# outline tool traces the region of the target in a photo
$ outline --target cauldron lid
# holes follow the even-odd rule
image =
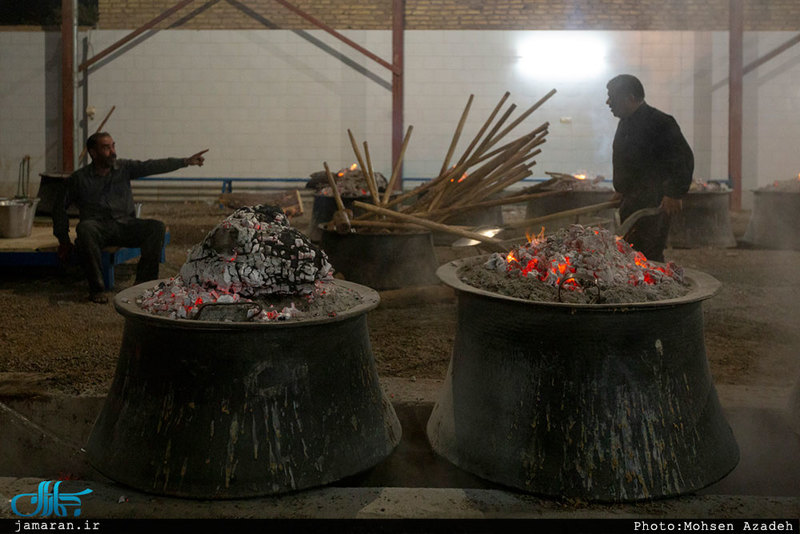
[[[140,308],[136,303],[136,298],[141,296],[143,292],[157,284],[161,280],[155,280],[146,283],[133,286],[118,293],[114,298],[114,305],[117,312],[124,316],[150,322],[162,326],[168,326],[172,328],[180,328],[206,330],[225,330],[302,327],[312,325],[330,323],[341,321],[363,314],[377,307],[380,301],[378,292],[366,286],[342,280],[334,280],[328,283],[357,292],[361,297],[361,303],[348,309],[337,311],[335,316],[285,321],[255,322],[204,321],[190,319],[180,319],[154,315]]]
[[[468,258],[455,260],[443,265],[437,269],[436,273],[442,282],[456,290],[501,300],[506,300],[532,306],[539,306],[578,309],[590,311],[604,311],[611,310],[620,312],[629,311],[636,309],[670,307],[705,300],[715,295],[721,289],[721,284],[717,279],[706,273],[689,269],[684,269],[684,279],[688,282],[690,290],[687,294],[680,297],[654,301],[594,304],[535,301],[508,296],[492,292],[466,284],[458,276],[458,270],[467,262],[488,260],[489,254],[478,258]]]

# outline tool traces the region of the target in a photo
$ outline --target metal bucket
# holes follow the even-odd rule
[[[614,194],[614,190],[608,189],[603,190],[565,191],[561,194],[531,199],[527,202],[525,219],[529,219],[573,209],[602,203],[610,201]],[[612,225],[614,220],[614,209],[610,208],[589,215],[562,217],[548,221],[544,223],[547,233],[551,233],[563,227],[582,222],[588,217],[607,219]],[[539,229],[529,229],[535,233]]]
[[[781,249],[800,250],[800,193],[780,191],[758,190],[753,191],[754,199],[752,211],[748,226],[742,240],[754,246],[772,249]]]
[[[736,246],[736,240],[732,229],[729,210],[730,202],[730,192],[724,191],[703,191],[688,193],[682,200],[682,210],[671,217],[668,245],[674,248],[701,248],[705,247],[728,248]]]
[[[0,238],[17,238],[30,236],[32,229],[34,217],[39,200],[39,198],[6,198],[0,200]]]
[[[380,388],[368,335],[366,313],[378,305],[379,297],[374,290],[345,282],[333,282],[359,292],[364,303],[328,318],[293,322],[241,323],[170,319],[146,314],[133,301],[153,282],[121,291],[113,300],[117,311],[126,319],[116,374],[104,406],[96,422],[86,449],[91,465],[111,479],[143,491],[171,496],[216,499],[272,495],[326,484],[371,468],[389,455],[400,440],[401,432],[396,414]]]
[[[343,234],[320,227],[322,235],[320,246],[327,254],[330,262],[336,271],[341,273],[346,279],[379,290],[394,289],[411,286],[432,285],[440,283],[435,271],[438,266],[431,234],[427,231],[412,232],[372,233],[353,233]]]
[[[644,500],[690,493],[718,481],[735,467],[739,458],[738,447],[720,406],[706,360],[701,302],[717,292],[721,284],[707,274],[686,270],[692,291],[682,298],[636,304],[604,305],[533,302],[494,294],[463,284],[456,275],[460,260],[442,266],[436,274],[458,292],[458,324],[452,358],[440,396],[426,427],[433,450],[463,469],[492,481],[545,496],[612,502]]]

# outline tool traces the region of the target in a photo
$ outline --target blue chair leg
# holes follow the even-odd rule
[[[101,266],[103,275],[103,279],[106,290],[113,290],[115,280],[114,273],[114,253],[103,252],[101,256]]]

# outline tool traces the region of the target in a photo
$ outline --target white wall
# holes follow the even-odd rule
[[[205,167],[180,170],[174,176],[305,177],[321,168],[324,160],[334,169],[355,162],[346,131],[349,127],[359,141],[368,140],[377,171],[390,175],[391,96],[388,71],[322,31],[172,31],[152,32],[92,68],[77,110],[80,117],[85,103],[97,110],[87,129],[93,132],[112,105],[117,108],[105,128],[114,135],[120,157],[144,158],[187,155],[202,148],[210,148]],[[553,88],[559,92],[519,127],[518,135],[548,120],[551,130],[534,173],[586,171],[611,177],[610,148],[616,123],[605,105],[607,79],[624,71],[642,78],[649,103],[675,116],[696,153],[696,179],[727,179],[727,83],[728,41],[726,32],[533,32],[511,31],[407,31],[406,36],[406,124],[415,126],[404,167],[405,177],[428,177],[437,174],[470,92],[476,96],[458,153],[464,148],[506,90],[520,113]],[[0,31],[0,195],[15,194],[19,161],[25,153],[32,155],[32,174],[59,168],[59,34]],[[744,190],[795,176],[800,172],[800,122],[800,45],[748,74],[745,80]],[[557,66],[569,66],[569,58],[560,57],[573,43],[588,41],[580,56],[605,50],[592,66],[550,75],[541,67],[525,72],[527,54],[520,51],[522,42],[537,40],[534,58],[557,58]],[[791,32],[746,33],[745,63],[757,58],[795,35]],[[387,60],[391,58],[390,31],[346,31],[346,35]],[[92,31],[79,34],[79,51],[86,37],[90,57],[127,34],[123,31]]]

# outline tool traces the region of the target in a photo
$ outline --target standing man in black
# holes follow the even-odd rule
[[[661,212],[656,215],[642,217],[624,237],[637,250],[643,253],[648,260],[664,262],[663,252],[668,238],[670,217],[681,209],[681,198],[688,190],[691,184],[694,165],[693,153],[674,118],[648,105],[644,100],[644,89],[640,81],[632,75],[623,74],[612,79],[607,83],[608,97],[606,104],[610,107],[612,114],[620,119],[613,143],[613,184],[616,192],[615,197],[621,201],[619,211],[622,222],[638,209],[661,207]]]
[[[109,298],[105,295],[101,266],[101,251],[106,246],[141,247],[141,257],[137,267],[136,284],[158,278],[159,260],[164,241],[165,224],[157,220],[136,218],[130,180],[149,175],[170,172],[191,165],[203,166],[205,149],[187,158],[170,158],[144,161],[128,160],[117,160],[114,139],[106,131],[92,134],[87,140],[86,146],[92,160],[90,164],[77,170],[67,179],[65,200],[55,202],[53,212],[53,232],[59,242],[59,257],[63,260],[68,257],[72,246],[70,240],[67,207],[74,202],[78,207],[80,220],[76,228],[76,245],[79,258],[88,281],[91,301],[97,303],[107,303]]]

